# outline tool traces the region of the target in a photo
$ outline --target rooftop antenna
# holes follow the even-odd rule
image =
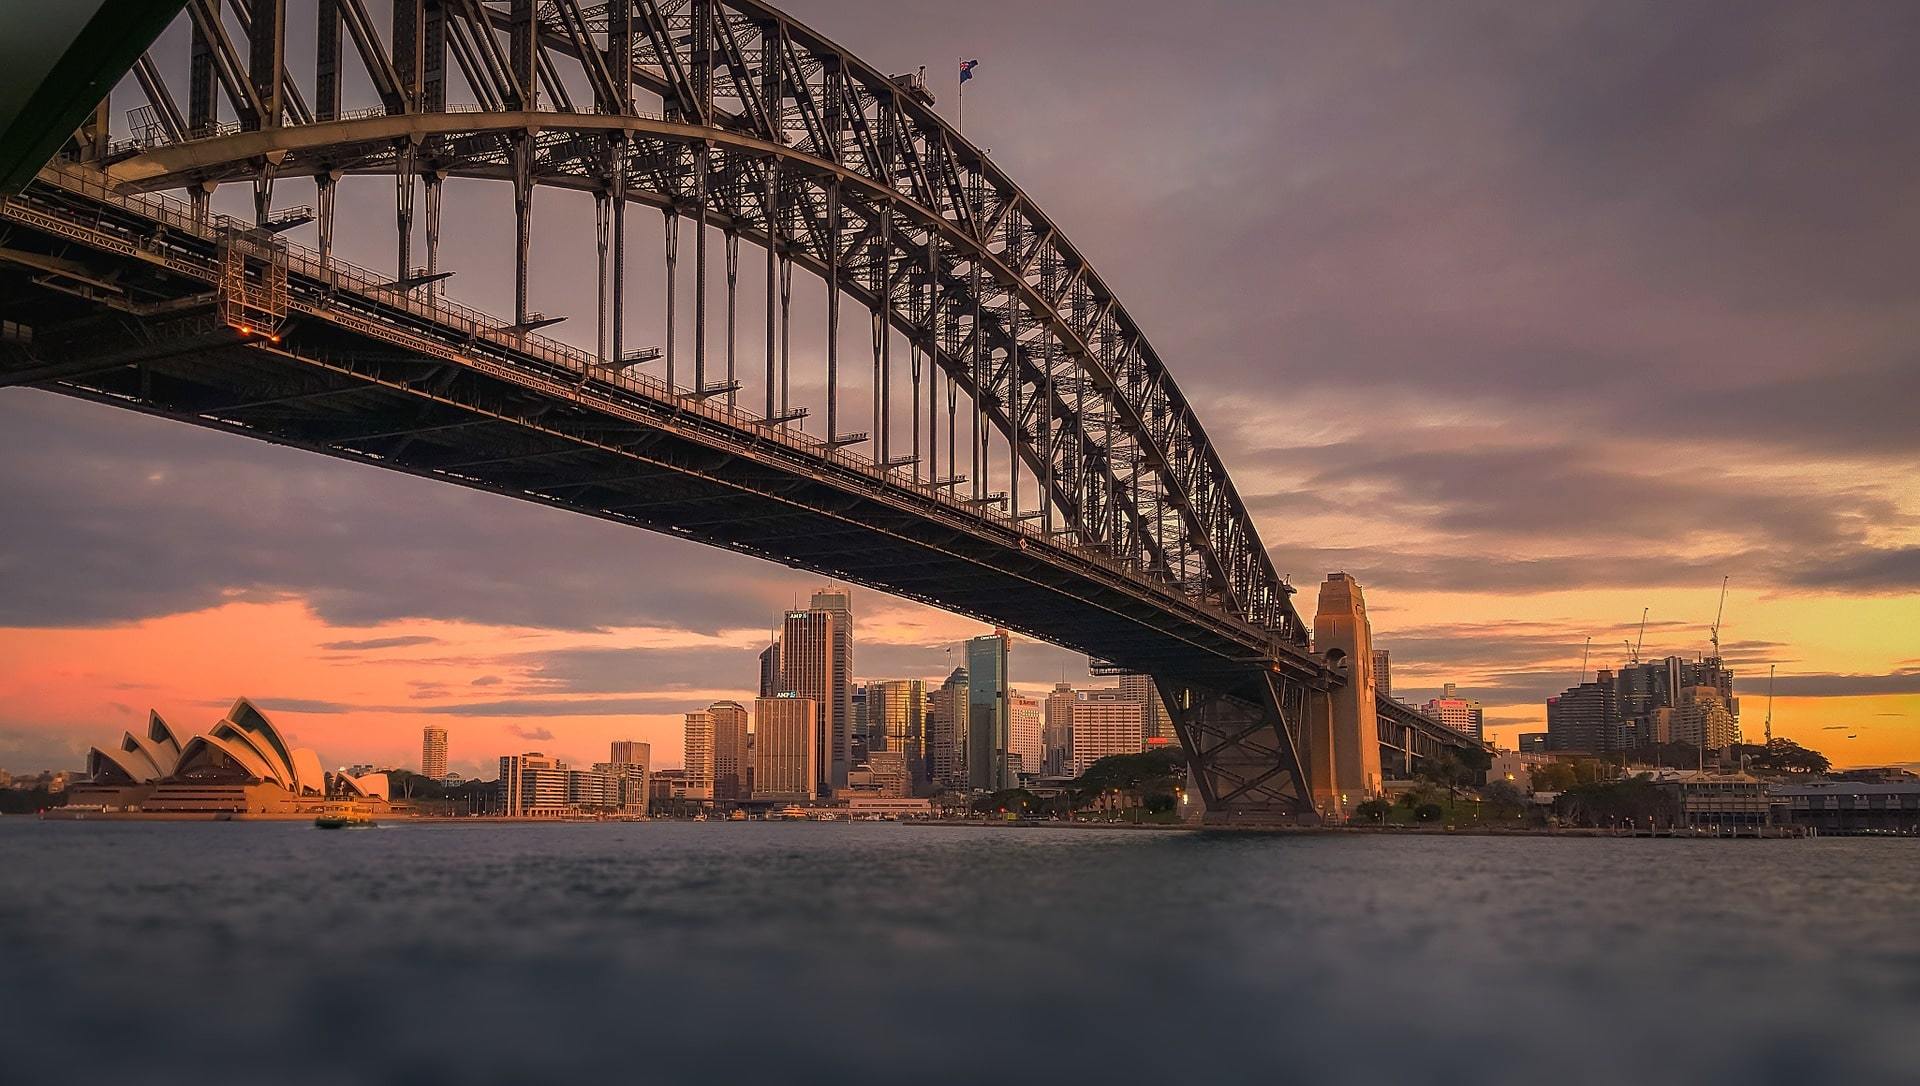
[[[1713,647],[1712,657],[1717,663],[1720,658],[1720,627],[1724,612],[1724,606],[1730,575],[1723,577],[1723,584],[1715,621],[1710,630],[1710,640]]]
[[[1773,738],[1771,725],[1773,706],[1774,678],[1775,665],[1770,665],[1769,671],[1768,704],[1765,726],[1765,743],[1770,746]]]
[[[1644,640],[1644,634],[1648,615],[1650,608],[1643,608],[1643,615],[1639,630],[1639,634],[1635,644],[1631,662],[1638,664],[1640,660],[1640,653]]]

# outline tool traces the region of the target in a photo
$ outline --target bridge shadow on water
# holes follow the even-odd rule
[[[1714,842],[1209,835],[1171,832],[823,825],[392,826],[344,836],[292,825],[43,824],[11,819],[0,825],[0,991],[8,992],[9,1081],[173,1082],[972,1081],[990,1080],[1456,1082],[1912,1082],[1905,1028],[1920,1008],[1920,941],[1912,899],[1920,855],[1897,841]]]

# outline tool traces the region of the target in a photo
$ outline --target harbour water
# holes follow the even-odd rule
[[[828,824],[387,825],[371,831],[326,834],[300,824],[64,824],[0,818],[0,1061],[12,1083],[1164,1082],[1493,1083],[1920,1083],[1920,844],[1909,840],[1712,841],[1252,835]]]

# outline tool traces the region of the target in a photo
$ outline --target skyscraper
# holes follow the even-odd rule
[[[869,716],[868,695],[867,686],[855,683],[852,687],[851,699],[850,760],[852,765],[858,765],[865,761],[868,753],[873,750],[885,749],[883,739],[876,743],[871,733],[872,727]]]
[[[650,744],[640,741],[616,740],[611,743],[609,763],[594,766],[596,770],[621,780],[621,806],[627,814],[644,815],[648,812],[651,770]]]
[[[448,764],[448,732],[444,727],[429,725],[423,728],[423,741],[421,763],[422,776],[438,781],[446,776]]]
[[[1079,697],[1071,685],[1063,681],[1057,684],[1047,696],[1044,710],[1043,743],[1045,749],[1042,772],[1050,777],[1066,773],[1070,764],[1073,709]]]
[[[714,756],[714,729],[711,715],[705,710],[687,712],[684,716],[683,749],[683,761],[687,780],[686,795],[687,799],[710,800],[714,798],[715,773]]]
[[[1548,743],[1551,750],[1603,753],[1621,750],[1624,728],[1619,710],[1617,690],[1612,673],[1602,669],[1593,681],[1585,682],[1547,700]]]
[[[813,798],[821,775],[817,766],[819,721],[817,702],[790,693],[755,699],[753,743],[754,793],[758,799],[800,801]]]
[[[813,701],[817,707],[819,728],[812,734],[819,748],[810,762],[820,776],[814,783],[815,795],[829,795],[834,784],[831,779],[835,703],[832,697],[831,669],[836,616],[825,611],[802,610],[786,612],[780,651],[781,679],[777,693],[790,694]],[[841,730],[845,731],[845,721],[841,721]]]
[[[926,697],[924,682],[916,679],[873,682],[866,685],[866,699],[869,737],[869,762],[876,751],[903,755],[914,791],[918,792],[928,784],[928,771],[925,763],[926,733],[925,709]]]
[[[852,764],[851,745],[854,637],[854,624],[850,592],[843,588],[829,588],[813,593],[810,610],[830,613],[835,617],[828,674],[829,696],[833,706],[828,738],[831,747],[829,773],[834,786],[843,785]]]
[[[966,790],[968,780],[967,761],[969,698],[969,679],[966,667],[956,667],[930,698],[932,710],[928,720],[931,780],[940,788],[951,790]]]
[[[1391,697],[1390,658],[1390,650],[1377,648],[1372,650],[1372,654],[1376,691],[1380,697]]]
[[[761,653],[759,659],[760,668],[759,697],[770,697],[780,692],[781,682],[781,667],[780,644],[776,636]]]
[[[1043,734],[1044,709],[1042,700],[1013,690],[1008,700],[1010,775],[1017,785],[1019,774],[1039,775],[1042,771],[1045,757]]]
[[[1175,739],[1170,715],[1161,700],[1151,675],[1126,672],[1118,677],[1118,690],[1121,695],[1137,701],[1146,706],[1146,733],[1143,738],[1171,740]]]
[[[712,732],[713,799],[727,801],[747,798],[748,712],[744,706],[732,701],[719,701],[706,710]]]
[[[1011,637],[1002,629],[991,634],[971,639],[966,643],[968,682],[968,729],[967,746],[968,786],[975,790],[996,791],[1015,786],[1009,764],[1008,675]]]

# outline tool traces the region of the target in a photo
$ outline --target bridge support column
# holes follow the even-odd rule
[[[1327,816],[1343,820],[1357,804],[1380,793],[1382,777],[1370,629],[1360,585],[1347,573],[1332,573],[1321,587],[1314,623],[1314,647],[1346,681],[1327,690],[1313,692],[1306,707],[1306,758],[1314,803]]]
[[[1307,689],[1298,683],[1264,670],[1252,670],[1243,678],[1221,684],[1197,684],[1158,675],[1154,680],[1187,756],[1191,787],[1198,790],[1205,824],[1302,825],[1318,821],[1294,735],[1294,725],[1307,702]]]

